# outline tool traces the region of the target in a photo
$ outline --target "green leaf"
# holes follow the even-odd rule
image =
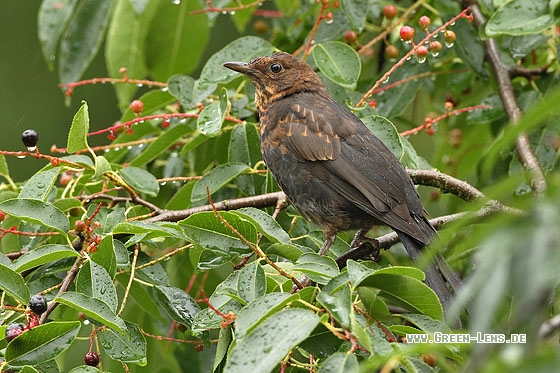
[[[54,68],[54,62],[56,58],[56,51],[60,37],[68,22],[75,6],[78,0],[46,0],[41,3],[38,16],[38,35],[42,52],[48,67],[51,72]]]
[[[98,180],[99,179],[107,172],[111,172],[112,168],[110,164],[107,159],[103,156],[100,155],[95,157],[95,170],[94,179]]]
[[[315,253],[304,253],[297,260],[293,270],[302,272],[315,282],[321,284],[325,284],[340,273],[338,266],[332,258],[324,256],[321,256]]]
[[[277,293],[270,293],[262,296],[251,301],[236,314],[235,327],[236,337],[240,339],[250,332],[263,321],[268,317],[276,313],[295,300],[299,298],[299,294]]]
[[[201,246],[206,249],[201,255],[198,265],[199,269],[206,268],[204,269],[213,268],[233,259],[239,254],[243,255],[251,252],[251,249],[242,242],[239,237],[218,220],[213,212],[202,212],[192,215],[184,220],[179,222],[179,224],[191,241]],[[230,212],[221,212],[220,215],[251,243],[256,244],[257,240],[257,230],[253,224]]]
[[[460,19],[453,28],[453,30],[457,35],[457,41],[454,48],[457,54],[464,62],[468,64],[480,75],[484,77],[488,76],[489,73],[484,64],[485,62],[485,48],[483,43],[478,34],[476,29],[472,23],[464,19]]]
[[[88,317],[115,330],[124,335],[128,335],[127,327],[123,320],[114,313],[106,303],[98,299],[92,298],[84,294],[75,292],[65,292],[55,298],[55,301],[68,306],[76,310],[84,313]]]
[[[549,1],[544,1],[511,0],[503,3],[490,18],[486,24],[485,31],[486,35],[490,37],[505,35],[524,35],[538,33],[552,26],[556,22],[549,11]]]
[[[29,300],[30,296],[30,291],[25,282],[20,274],[14,271],[14,270],[3,264],[0,264],[0,288],[10,295],[23,304],[27,304]]]
[[[107,34],[105,49],[105,59],[108,73],[110,77],[117,78],[122,78],[121,68],[125,67],[127,76],[132,78],[141,79],[145,77],[147,72],[147,68],[145,62],[145,44],[146,34],[148,30],[147,24],[151,21],[154,11],[147,11],[139,13],[134,11],[134,2],[118,0],[112,16],[113,21],[110,23]],[[129,102],[138,88],[135,84],[117,84],[115,88],[120,107],[126,107]],[[153,6],[148,9],[153,9]]]
[[[160,189],[159,184],[157,180],[152,174],[145,170],[134,166],[130,166],[128,167],[122,168],[119,172],[127,184],[131,186],[134,190],[138,192],[145,193],[151,196],[157,196]]]
[[[16,338],[9,343],[6,349],[5,356],[6,363],[15,368],[22,367],[25,365],[35,365],[54,358],[69,348],[79,332],[81,323],[77,321],[63,322],[55,321],[37,326],[27,331]]]
[[[274,314],[265,320],[243,338],[238,340],[236,344],[232,349],[224,371],[230,373],[245,372],[253,372],[266,373],[271,372],[285,357],[289,352],[301,342],[306,339],[320,322],[320,318],[312,312],[304,309],[290,308]]]
[[[4,155],[2,154],[0,154],[0,175],[6,177],[6,179],[9,175],[9,168]]]
[[[117,262],[115,248],[115,241],[112,235],[106,235],[102,240],[97,246],[97,250],[90,254],[91,259],[96,263],[103,267],[112,280],[115,276],[117,267]]]
[[[243,267],[239,272],[237,288],[238,288],[239,297],[243,299],[247,302],[251,301],[262,296],[266,293],[266,282],[265,273],[262,267],[258,261],[255,261]]]
[[[72,248],[67,245],[53,244],[48,244],[39,247],[24,254],[13,262],[12,267],[16,272],[21,272],[27,270],[58,260],[70,257],[76,257],[80,255]]]
[[[110,329],[107,329],[97,334],[101,345],[109,357],[123,363],[130,363],[145,366],[147,363],[147,342],[138,325],[127,321],[125,321],[128,330],[130,334],[128,338]]]
[[[351,48],[348,44],[336,41],[328,41],[316,45],[313,49],[312,54],[315,62],[320,70],[331,80],[335,83],[343,87],[355,90],[361,70],[361,62],[359,57],[355,50]]]
[[[186,239],[185,235],[179,227],[174,223],[169,223],[165,222],[161,223],[150,223],[139,221],[133,221],[129,222],[124,222],[116,225],[113,230],[113,234],[135,234],[139,235],[144,234],[146,239],[151,239],[159,237],[174,237],[180,239]]]
[[[288,234],[282,228],[278,222],[265,212],[259,209],[251,207],[247,207],[245,208],[241,208],[233,212],[241,217],[250,221],[257,227],[258,231],[268,238],[271,242],[278,243],[283,243],[290,244],[291,240]]]
[[[235,163],[230,163],[217,166],[208,172],[200,179],[196,183],[193,189],[191,198],[192,202],[196,202],[204,200],[207,196],[207,187],[210,194],[212,194],[221,189],[237,176],[245,172],[251,168],[245,164]]]
[[[177,74],[170,77],[167,82],[170,95],[171,94],[177,98],[185,110],[192,108],[196,105],[196,101],[194,99],[194,91],[195,81],[192,77],[185,75],[181,75]]]
[[[211,137],[218,135],[220,131],[227,112],[229,107],[229,102],[226,88],[222,88],[220,92],[220,98],[219,102],[213,102],[205,106],[199,116],[197,122],[197,129],[204,135]]]
[[[136,157],[130,162],[130,166],[142,166],[152,161],[166,151],[184,135],[193,132],[192,128],[185,124],[178,124],[170,128],[157,137],[157,139],[148,146]]]
[[[339,321],[344,328],[350,329],[351,323],[352,303],[350,286],[347,284],[336,290],[331,292],[329,288],[330,283],[317,295],[317,299],[334,318]]]
[[[329,356],[320,366],[320,373],[357,373],[360,371],[358,361],[356,355],[352,353],[336,352]]]
[[[347,17],[352,24],[353,28],[359,31],[362,31],[365,25],[366,17],[368,9],[368,0],[353,0],[351,1],[343,1],[341,4],[344,11]]]
[[[54,184],[57,179],[60,169],[58,166],[53,168],[38,172],[29,179],[27,181],[20,192],[18,198],[25,198],[34,199],[38,200],[45,201],[50,194],[54,185]]]
[[[200,9],[202,5],[199,1],[182,1],[177,4],[167,1],[159,1],[151,22],[146,32],[145,48],[147,64],[151,74],[156,80],[167,81],[172,75],[180,73],[187,73],[196,68],[209,40],[209,28],[205,14],[191,14],[192,11]]]
[[[92,261],[88,261],[81,267],[76,280],[76,290],[81,293],[93,298],[101,300],[109,307],[112,312],[116,312],[118,304],[118,300],[116,290],[111,277],[105,269],[100,265]]]
[[[262,160],[258,130],[253,123],[245,123],[235,127],[232,131],[228,148],[228,162],[233,163],[244,163],[252,167]],[[262,190],[265,180],[261,175],[245,175],[239,177],[237,184],[242,191],[248,195],[253,195]]]
[[[360,286],[370,287],[381,290],[380,295],[395,302],[395,304],[403,307],[415,313],[420,313],[437,320],[443,320],[443,312],[442,307],[435,293],[426,284],[415,278],[398,274],[376,272],[361,282]]]
[[[361,119],[368,129],[385,144],[398,159],[402,159],[404,152],[403,145],[401,141],[401,138],[396,128],[391,121],[384,117],[375,115],[370,115]]]
[[[68,26],[63,33],[60,44],[59,78],[62,83],[67,83],[77,81],[81,78],[83,74],[96,54],[103,40],[103,35],[109,20],[109,14],[114,0],[83,0],[78,2],[72,17]]]
[[[51,204],[42,201],[31,199],[11,199],[0,203],[0,209],[6,213],[35,224],[39,224],[57,230],[65,236],[67,235],[69,228],[69,221],[65,214]]]
[[[86,101],[82,101],[82,105],[75,115],[72,122],[70,130],[68,136],[67,148],[67,152],[71,154],[81,150],[90,148],[87,142],[87,136],[89,129],[89,118],[88,105]]]
[[[189,329],[191,328],[194,317],[200,310],[200,308],[195,300],[187,293],[183,290],[174,287],[158,285],[154,287],[154,291],[156,298],[172,319],[184,325]]]
[[[261,38],[253,36],[245,36],[236,39],[219,51],[210,57],[204,66],[200,75],[199,84],[203,86],[221,83],[222,84],[229,82],[240,76],[240,74],[223,67],[223,63],[239,61],[240,62],[248,62],[254,58],[272,53],[274,49],[272,45],[267,41]]]

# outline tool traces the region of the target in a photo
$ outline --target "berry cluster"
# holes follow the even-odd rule
[[[17,337],[27,330],[39,325],[39,316],[44,313],[47,309],[47,303],[45,298],[41,294],[36,294],[31,297],[29,301],[28,306],[30,313],[28,317],[28,322],[26,326],[25,326],[18,322],[12,322],[7,328],[5,334],[7,342],[10,342]]]
[[[438,56],[442,49],[442,42],[435,40],[423,45],[414,45],[415,29],[409,25],[405,25],[400,28],[399,33],[401,41],[407,45],[412,45],[417,61],[421,63],[425,62],[429,52],[434,58]],[[395,5],[390,4],[383,7],[383,16],[390,21],[398,15],[398,11]],[[398,48],[390,44],[385,47],[385,56],[393,61],[399,57],[399,52]],[[432,24],[430,17],[423,15],[418,20],[419,27],[425,32],[429,34],[429,30]],[[444,33],[444,40],[446,47],[451,48],[455,40],[456,36],[454,32],[450,30],[446,30]]]

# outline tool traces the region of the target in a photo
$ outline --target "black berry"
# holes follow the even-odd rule
[[[39,138],[37,132],[34,130],[28,129],[30,130],[25,130],[22,134],[22,138],[23,144],[27,147],[34,147],[37,145]]]
[[[32,312],[37,315],[41,315],[43,313],[47,310],[47,304],[46,300],[42,295],[38,294],[36,294],[31,297],[29,301],[29,307]]]
[[[84,361],[86,365],[95,367],[96,366],[99,364],[99,356],[94,352],[88,352],[84,357]]]
[[[9,342],[24,332],[24,328],[22,324],[15,322],[10,324],[7,328],[5,333],[7,342]]]

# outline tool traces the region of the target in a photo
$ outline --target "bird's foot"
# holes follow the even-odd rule
[[[365,259],[376,261],[380,260],[380,250],[378,241],[374,238],[368,237],[365,234],[367,231],[361,229],[357,232],[352,241],[350,245],[351,250],[358,250],[368,254],[362,257]]]

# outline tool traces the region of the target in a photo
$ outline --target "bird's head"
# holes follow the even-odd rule
[[[247,75],[256,87],[256,100],[257,106],[261,106],[288,95],[303,92],[316,92],[326,94],[326,89],[323,83],[317,75],[309,65],[290,54],[283,52],[278,52],[271,55],[256,58],[247,63],[243,62],[228,62],[223,64],[223,66],[230,69]]]

